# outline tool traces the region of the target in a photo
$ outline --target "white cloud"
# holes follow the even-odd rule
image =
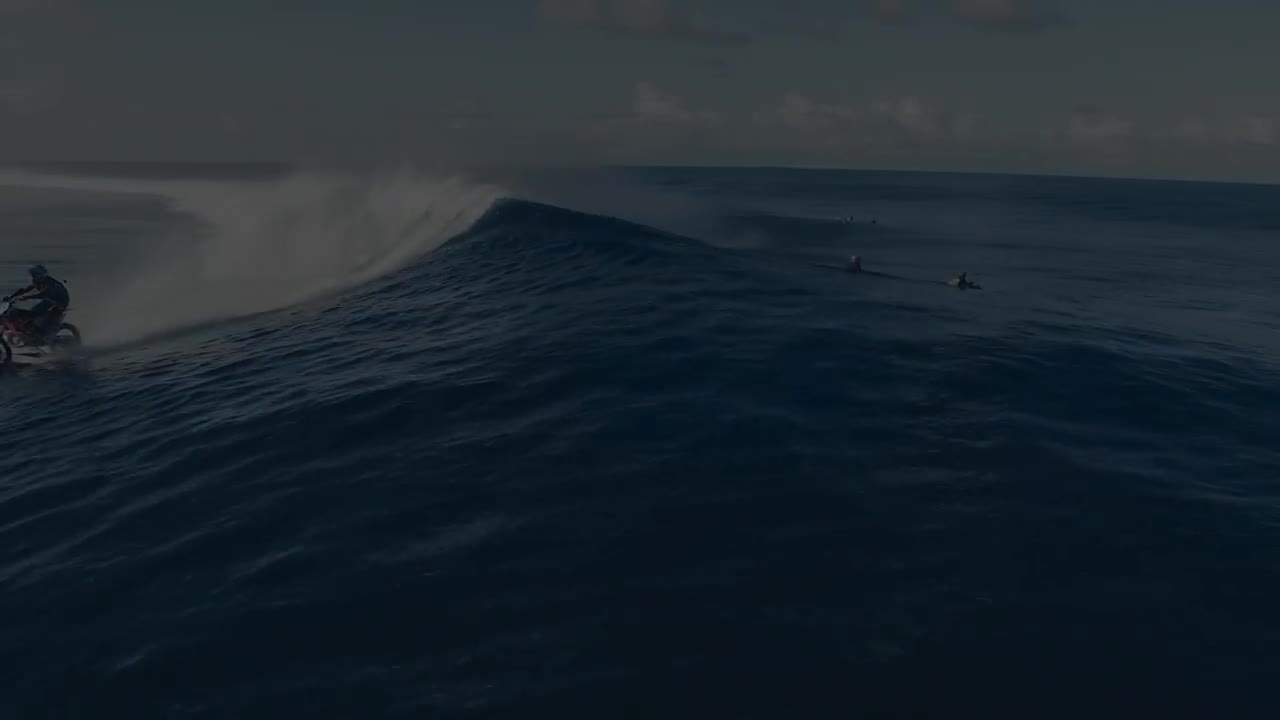
[[[1273,116],[1250,115],[1241,119],[1240,126],[1239,138],[1245,142],[1252,144],[1274,146],[1280,141],[1280,121]]]
[[[864,4],[871,17],[885,24],[905,24],[926,13],[940,14],[951,19],[973,27],[1002,32],[1029,32],[1047,29],[1059,23],[1062,19],[1059,14],[1045,5],[1046,0],[864,0]]]
[[[707,110],[691,110],[677,96],[664,92],[649,82],[641,82],[635,89],[632,100],[631,110],[634,119],[671,125],[695,127],[711,127],[720,123],[720,114]]]
[[[1255,113],[1246,113],[1241,115],[1221,116],[1214,118],[1192,117],[1184,118],[1167,127],[1157,129],[1151,134],[1154,139],[1160,141],[1199,144],[1235,145],[1270,147],[1280,145],[1280,116]]]
[[[652,83],[639,83],[613,120],[595,126],[590,135],[597,156],[623,162],[762,163],[996,171],[1062,172],[1130,176],[1273,178],[1280,159],[1280,114],[1244,113],[1216,118],[1190,118],[1174,121],[1138,117],[1089,104],[1032,125],[996,112],[980,112],[909,93],[859,100],[835,100],[804,93],[792,93],[751,108],[702,107]]]
[[[1056,24],[1060,19],[1056,13],[1046,7],[1038,0],[948,0],[947,9],[952,16],[961,21],[977,27],[1008,32],[1020,32],[1041,30]]]
[[[801,94],[793,94],[786,97],[775,110],[757,114],[757,125],[790,133],[795,141],[806,142],[831,149],[848,148],[887,147],[970,140],[975,138],[978,127],[977,114],[948,111],[910,95],[880,99],[865,103],[838,104],[820,101]]]
[[[73,13],[78,9],[79,0],[0,0],[0,17],[7,17],[11,20],[16,17],[23,17],[65,15]]]
[[[56,71],[60,64],[57,59],[69,30],[76,29],[77,9],[73,0],[0,0],[0,111],[10,116],[29,115],[45,110],[59,99]]]
[[[47,4],[36,0],[0,0],[0,13],[6,14],[15,13],[19,13],[42,9]]]
[[[700,44],[735,44],[749,42],[748,34],[733,30],[695,15],[691,12],[678,6],[673,0],[538,0],[539,15],[546,21],[573,27],[646,35],[665,36]]]
[[[930,109],[926,108],[922,101],[914,97],[904,97],[895,99],[876,101],[873,106],[874,116],[909,135],[922,138],[936,136],[939,131],[938,119]]]
[[[741,130],[740,120],[724,113],[690,103],[676,94],[652,82],[640,82],[633,87],[624,104],[614,112],[575,130],[574,142],[579,152],[585,151],[597,162],[612,163],[713,162],[715,157],[733,147],[733,136]]]
[[[592,25],[600,22],[603,8],[597,0],[542,0],[539,4],[539,11],[542,17],[547,20],[572,25]]]
[[[908,22],[915,17],[916,6],[914,0],[864,0],[867,10],[875,19],[888,24],[896,24]]]
[[[857,111],[847,107],[819,102],[801,94],[793,94],[786,97],[777,111],[777,119],[788,129],[804,133],[838,131],[857,122],[860,115]]]
[[[1095,144],[1111,142],[1128,138],[1135,133],[1136,125],[1133,121],[1118,117],[1104,115],[1097,113],[1076,113],[1068,121],[1065,133],[1069,139],[1078,144]]]

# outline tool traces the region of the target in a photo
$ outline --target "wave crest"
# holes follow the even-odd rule
[[[359,286],[394,272],[467,230],[503,195],[496,186],[403,173],[372,178],[307,173],[267,182],[156,181],[94,178],[23,178],[22,185],[110,192],[146,193],[169,198],[171,210],[186,219],[163,237],[141,245],[124,268],[94,283],[94,289],[75,298],[78,320],[99,346],[129,342],[191,326],[279,309]]]

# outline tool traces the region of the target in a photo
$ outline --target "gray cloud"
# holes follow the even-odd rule
[[[634,119],[679,126],[694,127],[714,127],[720,124],[720,115],[710,110],[692,110],[674,95],[664,92],[651,83],[645,82],[639,84],[635,89],[632,101],[631,111]]]
[[[1127,140],[1134,135],[1138,128],[1134,121],[1108,114],[1098,107],[1091,105],[1082,105],[1068,119],[1063,133],[1070,141],[1080,145],[1100,146]]]
[[[720,107],[699,106],[653,84],[641,82],[620,114],[584,134],[598,150],[592,154],[619,162],[675,162],[744,163],[1034,172],[1127,176],[1212,177],[1276,181],[1280,158],[1280,113],[1240,113],[1211,118],[1155,119],[1145,122],[1097,105],[1083,104],[1033,127],[1021,126],[991,109],[983,113],[937,103],[912,94],[892,95],[875,100],[835,101],[796,92],[751,110],[732,112]]]
[[[868,13],[878,21],[888,24],[902,24],[912,21],[915,17],[917,8],[914,0],[865,0],[865,5]]]
[[[1203,146],[1222,145],[1233,145],[1261,150],[1280,149],[1280,115],[1257,113],[1247,113],[1242,115],[1210,118],[1194,117],[1183,118],[1167,127],[1157,129],[1153,134],[1156,139]]]
[[[1061,22],[1061,17],[1055,12],[1045,7],[1037,0],[950,0],[946,8],[953,17],[967,24],[977,27],[1006,32],[1023,32],[1043,30],[1051,27]]]
[[[37,0],[0,0],[0,14],[14,14],[28,12],[42,9],[46,4]]]
[[[78,0],[0,0],[0,16],[11,22],[14,18],[44,16],[65,15],[77,11]]]
[[[944,162],[962,155],[980,155],[985,143],[982,120],[977,114],[943,107],[912,95],[903,95],[853,103],[830,102],[799,94],[791,94],[776,107],[757,112],[749,122],[757,143],[776,148],[779,155],[800,157],[823,164],[884,164],[921,165],[929,158]]]
[[[855,165],[903,163],[923,167],[937,157],[955,159],[964,154],[980,158],[982,125],[976,114],[947,109],[910,95],[892,96],[872,101],[841,103],[794,93],[754,110],[744,109],[734,112],[693,104],[648,82],[639,84],[623,114],[598,124],[589,135],[600,150],[595,153],[622,162],[725,162],[727,157],[743,162]]]
[[[1091,104],[1078,106],[1060,125],[1048,129],[1044,135],[1053,143],[1073,149],[1112,150],[1135,147],[1209,147],[1265,150],[1271,148],[1280,149],[1280,115],[1256,112],[1228,113],[1208,117],[1190,116],[1143,123]]]
[[[0,122],[18,115],[27,115],[44,109],[59,92],[60,83],[56,77],[64,42],[77,27],[77,8],[71,0],[0,0],[0,111],[5,117],[0,117]]]
[[[909,23],[926,14],[937,14],[972,27],[994,31],[1014,33],[1039,31],[1048,29],[1062,22],[1062,16],[1044,5],[1045,0],[865,0],[865,7],[871,17],[884,24],[900,25]]]
[[[671,0],[539,0],[538,8],[540,16],[547,21],[572,27],[646,35],[665,36],[698,44],[721,45],[744,44],[751,40],[749,34],[721,26],[677,7]]]

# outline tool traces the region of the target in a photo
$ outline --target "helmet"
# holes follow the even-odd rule
[[[33,266],[29,269],[29,273],[33,280],[39,280],[48,277],[48,270],[42,265],[38,264]]]

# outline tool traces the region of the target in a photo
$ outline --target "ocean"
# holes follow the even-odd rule
[[[0,718],[1280,718],[1280,335],[1280,187],[1135,180],[823,170],[656,168],[546,171],[476,178],[172,165],[11,169],[0,175],[0,280],[18,289],[35,261],[66,282],[85,345],[77,355],[15,358],[0,380]],[[862,257],[863,274],[841,271],[851,254]],[[946,285],[961,271],[982,290]]]

